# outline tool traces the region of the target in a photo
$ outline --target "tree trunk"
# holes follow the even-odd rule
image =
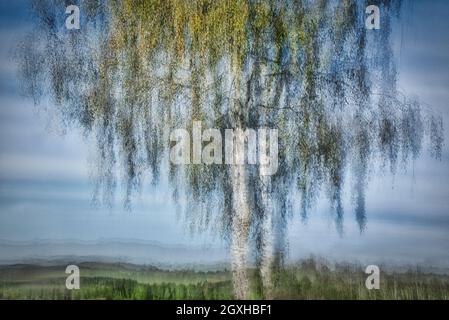
[[[282,200],[272,198],[272,184],[271,177],[264,176],[261,177],[263,186],[262,188],[261,195],[264,211],[261,234],[260,271],[264,294],[265,299],[273,299],[276,280],[275,276],[283,264],[285,248],[285,222],[282,211],[286,209],[282,206]]]
[[[261,233],[260,272],[264,293],[265,299],[271,299],[272,297],[273,285],[272,272],[274,260],[274,244],[273,229],[272,231],[274,209],[271,197],[270,198],[271,181],[271,177],[261,176],[262,184],[261,196],[264,213]]]
[[[251,209],[248,184],[248,173],[244,165],[235,165],[232,169],[233,203],[234,213],[232,223],[232,234],[231,251],[232,261],[233,281],[235,297],[238,299],[248,299],[250,294],[250,280],[248,274],[248,267],[249,245],[248,240],[251,217]]]

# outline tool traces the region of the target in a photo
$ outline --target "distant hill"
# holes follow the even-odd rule
[[[225,248],[210,248],[198,246],[174,245],[162,244],[158,242],[128,239],[103,239],[95,241],[63,240],[40,240],[19,242],[4,240],[0,240],[0,265],[26,263],[45,265],[70,262],[91,262],[91,261],[108,263],[115,262],[123,262],[135,264],[144,264],[156,266],[162,266],[166,268],[172,266],[176,268],[180,266],[197,266],[206,265],[210,266],[227,264],[229,260]]]

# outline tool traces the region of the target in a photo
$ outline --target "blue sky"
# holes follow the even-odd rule
[[[20,97],[15,72],[15,66],[11,59],[11,50],[29,26],[25,9],[26,0],[14,1],[0,0],[0,239],[17,240],[46,239],[75,239],[92,240],[102,238],[130,238],[160,241],[164,243],[212,246],[222,246],[221,242],[207,234],[191,237],[183,220],[178,219],[166,185],[155,187],[147,186],[135,201],[131,212],[122,209],[120,196],[114,209],[94,208],[91,204],[92,186],[89,182],[89,143],[75,127],[64,133],[55,116],[34,106],[31,100]],[[439,162],[428,158],[426,154],[405,172],[400,171],[394,179],[387,173],[373,176],[367,194],[368,229],[361,236],[348,203],[345,221],[345,235],[340,237],[332,224],[327,201],[321,201],[305,226],[297,216],[289,228],[289,246],[292,259],[312,253],[338,259],[355,259],[377,263],[388,261],[422,263],[449,266],[449,157],[445,146],[443,160]],[[444,115],[447,141],[449,141],[449,37],[449,2],[444,0],[417,0],[407,2],[400,25],[394,26],[396,50],[400,89],[410,95],[414,95]]]

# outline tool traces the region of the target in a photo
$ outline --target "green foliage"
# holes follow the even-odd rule
[[[18,271],[17,266],[5,266],[0,269],[0,299],[42,299],[61,300],[65,299],[156,300],[214,300],[234,298],[229,271],[209,272],[146,270],[142,268],[127,269],[123,267],[114,268],[115,277],[104,277],[103,273],[112,275],[108,265],[93,266],[88,275],[81,276],[81,290],[65,290],[65,279],[58,270],[64,270],[64,267],[37,267],[29,266],[25,272]],[[330,299],[337,300],[360,299],[398,300],[449,299],[449,276],[426,273],[416,268],[401,272],[381,272],[381,290],[367,290],[365,286],[366,275],[360,265],[350,264],[336,264],[332,271],[323,263],[309,258],[295,265],[291,265],[279,270],[275,276],[276,282],[273,294],[274,299]],[[253,287],[251,299],[264,299],[261,286],[257,289],[260,274],[252,269]],[[162,274],[168,282],[153,281]],[[193,279],[192,276],[197,277],[196,281],[186,283],[185,279]],[[132,279],[147,279],[141,282]],[[127,274],[130,278],[119,278]],[[217,280],[217,274],[222,278]]]

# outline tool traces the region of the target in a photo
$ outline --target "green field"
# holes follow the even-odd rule
[[[66,290],[65,285],[66,275],[64,265],[46,266],[23,264],[0,266],[0,299],[233,299],[231,273],[225,270],[221,271],[200,272],[192,270],[168,271],[153,267],[119,263],[92,263],[78,263],[81,273],[81,285],[79,290]],[[400,271],[381,272],[381,290],[366,290],[365,285],[366,276],[361,266],[349,264],[337,265],[330,270],[327,266],[318,264],[312,258],[287,267],[275,275],[276,285],[273,296],[277,299],[427,299],[449,299],[449,276],[421,271],[417,268]],[[259,280],[255,273],[252,282],[253,299],[264,298]]]

